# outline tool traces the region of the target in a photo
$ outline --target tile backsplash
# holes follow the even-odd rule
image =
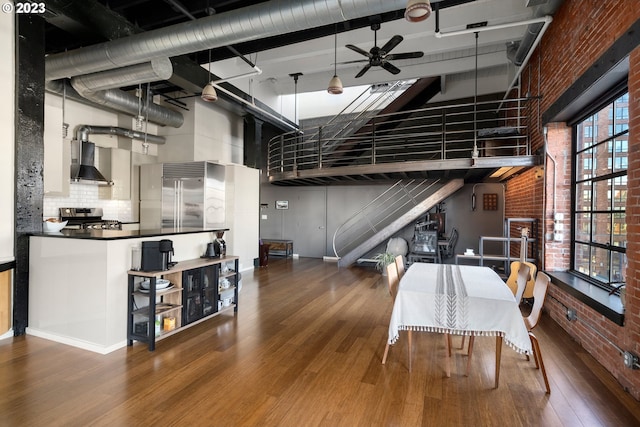
[[[99,198],[99,186],[90,184],[80,184],[74,183],[70,185],[69,193],[69,197],[58,197],[45,195],[43,203],[43,218],[59,217],[59,207],[78,207],[99,208],[103,208],[103,219],[108,220],[118,220],[122,222],[135,222],[138,218],[133,218],[132,203],[130,200],[108,200]]]

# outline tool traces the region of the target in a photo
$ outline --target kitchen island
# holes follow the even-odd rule
[[[204,254],[207,244],[214,240],[217,232],[227,229],[170,229],[148,230],[64,230],[58,233],[35,233],[30,236],[29,261],[29,315],[28,334],[104,354],[111,352],[126,345],[127,333],[128,270],[132,268],[132,248],[141,246],[142,241],[152,241],[164,239],[172,239],[174,251],[173,261],[177,262],[196,259]]]

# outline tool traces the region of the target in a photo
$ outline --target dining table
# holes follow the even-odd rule
[[[518,353],[532,354],[531,342],[520,309],[511,290],[497,273],[489,267],[415,262],[410,265],[400,281],[389,325],[388,344],[394,344],[398,341],[400,331],[409,331],[409,370],[411,370],[411,331],[422,331],[445,334],[447,345],[447,376],[449,376],[451,351],[450,346],[450,335],[475,336],[496,336],[495,387],[498,388],[500,368],[501,352],[503,342]]]

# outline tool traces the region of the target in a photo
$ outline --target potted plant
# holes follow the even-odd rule
[[[392,253],[388,252],[382,252],[384,253],[379,253],[374,256],[373,259],[376,263],[375,267],[384,275],[386,275],[386,266],[394,262],[396,255]]]

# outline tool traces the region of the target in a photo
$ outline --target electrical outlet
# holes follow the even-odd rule
[[[567,310],[566,316],[569,321],[573,321],[577,320],[577,313],[575,309],[569,308]]]
[[[638,356],[628,351],[624,351],[624,364],[626,368],[634,369],[638,369],[638,364],[639,360]]]

